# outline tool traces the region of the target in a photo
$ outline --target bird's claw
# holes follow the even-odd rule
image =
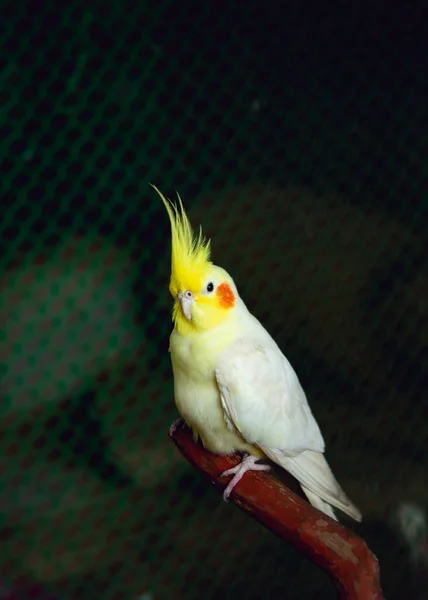
[[[175,420],[170,427],[169,432],[169,436],[172,437],[175,432],[180,425],[181,427],[183,420],[180,418],[179,418]]]
[[[256,456],[249,455],[244,457],[240,463],[234,467],[227,470],[222,473],[221,477],[232,475],[234,476],[224,491],[223,495],[223,499],[227,502],[233,489],[247,471],[265,471],[270,470],[269,465],[259,464],[255,463],[258,459]]]

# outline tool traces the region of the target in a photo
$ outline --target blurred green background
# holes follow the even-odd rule
[[[0,0],[0,162],[1,166],[0,283],[0,580],[40,582],[62,599],[131,599],[334,598],[334,588],[326,576],[292,549],[223,501],[220,494],[178,455],[167,435],[175,414],[168,348],[172,308],[169,293],[169,222],[150,181],[171,197],[178,189],[193,223],[212,237],[213,259],[232,274],[248,307],[264,323],[296,369],[326,439],[328,459],[344,488],[364,512],[365,521],[357,530],[378,555],[386,598],[418,597],[418,577],[390,517],[405,500],[428,506],[427,459],[428,412],[426,359],[428,354],[427,187],[428,111],[426,21],[416,7],[398,9],[378,3],[343,8],[307,2],[147,2],[136,0],[57,3]]]

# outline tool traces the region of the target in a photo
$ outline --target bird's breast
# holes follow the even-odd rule
[[[206,339],[182,337],[174,330],[170,340],[170,348],[174,379],[174,395],[178,411],[195,433],[201,438],[202,442],[207,449],[218,454],[228,454],[238,450],[249,452],[249,447],[236,431],[230,428],[226,423],[219,390],[215,377],[215,370],[219,357],[226,347],[215,338],[210,341]]]

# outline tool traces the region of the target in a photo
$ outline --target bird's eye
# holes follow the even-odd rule
[[[209,282],[206,287],[207,292],[209,293],[213,292],[214,288],[214,284],[211,282]]]

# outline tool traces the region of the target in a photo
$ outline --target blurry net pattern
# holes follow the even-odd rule
[[[213,240],[213,259],[231,272],[247,305],[267,327],[295,367],[326,438],[328,458],[345,489],[361,507],[366,519],[360,530],[380,559],[383,588],[387,598],[411,597],[415,576],[388,517],[404,499],[428,506],[426,365],[428,344],[427,199],[427,87],[426,19],[414,9],[351,9],[343,14],[305,3],[264,5],[255,1],[222,5],[212,2],[73,2],[67,6],[49,2],[1,2],[0,73],[1,214],[0,225],[0,580],[3,586],[40,584],[58,599],[132,599],[333,598],[335,592],[325,575],[230,505],[179,457],[166,436],[175,414],[167,341],[171,326],[169,295],[169,226],[164,209],[147,182],[155,183],[170,197],[179,190],[194,226],[201,224]]]

